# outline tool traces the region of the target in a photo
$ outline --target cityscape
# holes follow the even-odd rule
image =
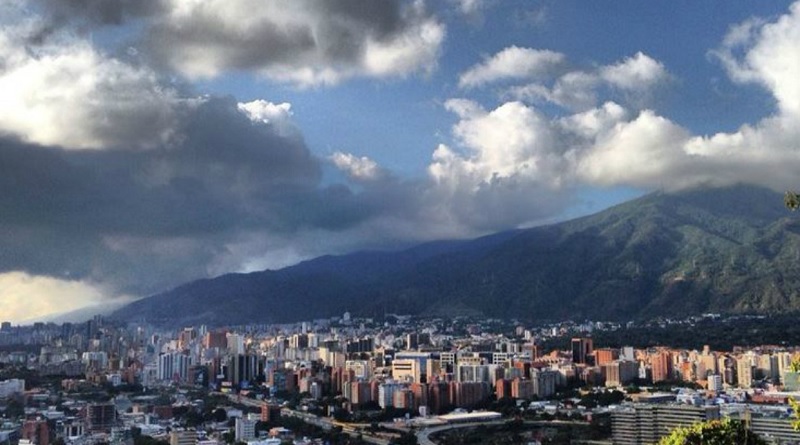
[[[172,329],[120,323],[98,315],[84,323],[39,323],[23,326],[0,324],[0,398],[3,415],[0,442],[26,445],[118,443],[158,443],[182,444],[375,443],[461,443],[468,439],[488,443],[655,443],[673,429],[702,421],[730,418],[746,422],[753,433],[772,443],[800,443],[790,399],[800,394],[799,347],[771,345],[736,346],[728,350],[715,350],[704,344],[690,350],[667,345],[610,347],[594,342],[605,334],[636,328],[634,322],[564,322],[535,326],[497,319],[427,318],[389,314],[382,321],[352,317],[349,311],[341,316],[291,324],[218,327],[194,326]],[[688,324],[740,325],[743,318],[706,314],[687,319],[658,321],[673,328]]]
[[[650,0],[0,0],[0,445],[763,445],[800,443],[800,0],[702,2]]]

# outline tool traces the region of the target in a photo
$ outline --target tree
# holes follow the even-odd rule
[[[715,420],[697,423],[688,427],[680,427],[675,429],[667,436],[660,441],[658,445],[768,445],[766,441],[747,429],[744,423],[736,420],[726,419],[722,420]]]
[[[793,211],[797,211],[800,206],[800,195],[796,192],[790,191],[786,191],[784,197],[784,203],[787,208]]]

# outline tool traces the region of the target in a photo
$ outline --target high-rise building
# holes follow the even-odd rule
[[[661,350],[650,356],[650,360],[652,373],[652,380],[654,383],[662,381],[673,380],[673,368],[672,357],[669,351]]]
[[[97,432],[110,431],[111,428],[116,425],[116,411],[115,406],[111,403],[95,403],[93,404],[88,404],[85,408],[85,420],[87,429],[92,432]]]
[[[27,420],[23,423],[21,438],[28,440],[35,445],[49,445],[49,428],[46,420],[37,419],[35,420]]]
[[[602,366],[608,363],[610,363],[619,358],[619,350],[611,348],[601,348],[594,351],[595,361],[596,366]]]
[[[491,381],[489,371],[490,369],[488,365],[466,365],[458,364],[456,367],[455,379],[459,382],[483,382],[488,383]]]
[[[530,400],[535,393],[534,390],[534,385],[531,380],[525,379],[516,378],[510,383],[511,389],[511,397],[518,399]]]
[[[556,385],[560,374],[556,371],[550,370],[543,370],[531,369],[531,380],[534,386],[534,393],[540,398],[546,398],[556,394]]]
[[[197,445],[197,434],[196,430],[172,430],[170,433],[170,445]]]
[[[414,402],[416,407],[427,406],[429,403],[429,389],[427,384],[421,383],[414,383],[409,386],[409,388],[412,393],[414,398]]]
[[[245,418],[236,418],[235,423],[235,440],[237,441],[246,442],[255,439],[255,428],[257,421]]]
[[[349,382],[350,390],[350,395],[349,399],[351,404],[356,408],[373,401],[371,384],[369,382],[361,381]]]
[[[372,377],[372,368],[370,362],[366,360],[346,360],[344,368],[346,370],[353,370],[355,379],[368,380]]]
[[[593,352],[593,342],[592,338],[584,337],[574,338],[571,341],[572,359],[574,363],[589,364],[590,356]]]
[[[189,356],[181,352],[171,352],[159,354],[157,364],[157,379],[164,381],[171,380],[187,382],[189,378],[189,369],[191,365]]]
[[[392,363],[392,376],[395,380],[403,382],[414,382],[421,383],[421,373],[419,361],[412,359],[395,359]]]
[[[256,354],[238,354],[229,356],[228,360],[229,366],[229,375],[226,375],[226,379],[235,385],[239,385],[245,382],[251,382],[255,380],[264,373],[264,363]]]
[[[523,352],[527,352],[530,357],[531,361],[534,361],[540,358],[542,354],[541,347],[534,342],[530,343],[523,344]]]
[[[388,381],[390,382],[385,382],[379,385],[379,389],[378,402],[380,407],[384,409],[393,406],[394,400],[394,393],[403,387],[398,383]]]
[[[233,333],[226,333],[227,344],[227,348],[231,354],[245,354],[244,337],[243,335]]]
[[[754,371],[755,369],[751,361],[751,357],[743,356],[736,360],[736,373],[738,386],[744,388],[749,388],[752,386],[754,379]]]
[[[723,391],[723,385],[722,376],[719,374],[709,374],[707,378],[708,386],[708,391]]]
[[[698,407],[686,405],[638,404],[631,407],[612,412],[612,436],[614,445],[639,445],[656,443],[663,437],[667,435],[676,427],[689,426],[695,423],[720,418],[719,406],[710,406]]]
[[[208,331],[203,338],[203,345],[206,349],[217,348],[222,349],[227,347],[227,331]]]
[[[635,362],[624,360],[615,360],[602,366],[605,376],[605,383],[607,387],[615,387],[622,386],[631,382],[638,376],[638,364]]]
[[[511,384],[509,380],[503,379],[497,379],[495,382],[495,395],[497,399],[509,398],[512,397],[511,392]]]

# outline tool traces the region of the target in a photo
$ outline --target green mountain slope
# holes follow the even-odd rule
[[[231,275],[190,283],[174,290],[139,301],[116,312],[117,317],[219,324],[266,321],[290,321],[326,317],[347,311],[372,316],[384,313],[472,314],[529,319],[589,318],[622,320],[637,317],[666,316],[713,312],[768,312],[800,309],[800,226],[795,216],[783,208],[781,195],[763,188],[742,185],[718,189],[700,189],[675,193],[655,193],[587,217],[543,227],[507,232],[471,241],[431,243],[400,252],[365,252],[337,257],[322,257],[286,269],[242,275]]]

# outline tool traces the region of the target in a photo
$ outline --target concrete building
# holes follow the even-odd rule
[[[258,421],[244,418],[236,418],[235,423],[235,440],[237,441],[246,442],[255,439],[255,427],[257,422]]]
[[[197,432],[194,430],[172,430],[170,433],[170,445],[197,445]]]
[[[415,382],[420,383],[421,381],[421,377],[420,362],[413,359],[395,359],[392,363],[392,376],[396,381],[411,383]]]
[[[616,387],[623,386],[633,381],[638,376],[638,363],[625,360],[615,360],[603,365],[603,372],[605,376],[605,386],[610,387]]]
[[[21,394],[25,389],[25,381],[21,379],[11,379],[7,380],[0,381],[0,399],[5,399],[12,395],[17,394]]]
[[[656,443],[676,427],[693,425],[693,423],[720,418],[719,406],[699,407],[684,405],[638,404],[631,407],[623,408],[617,411],[612,412],[612,436],[614,445],[642,445]]]
[[[574,363],[585,364],[589,364],[590,357],[593,353],[593,342],[592,338],[581,337],[579,338],[572,338],[571,343],[572,360]]]
[[[737,380],[738,386],[745,388],[749,388],[752,386],[754,379],[754,374],[755,368],[752,363],[750,357],[744,356],[736,360],[736,370]]]
[[[116,425],[117,418],[114,404],[110,403],[96,403],[94,404],[90,404],[85,407],[85,420],[87,430],[91,432],[106,432]]]

